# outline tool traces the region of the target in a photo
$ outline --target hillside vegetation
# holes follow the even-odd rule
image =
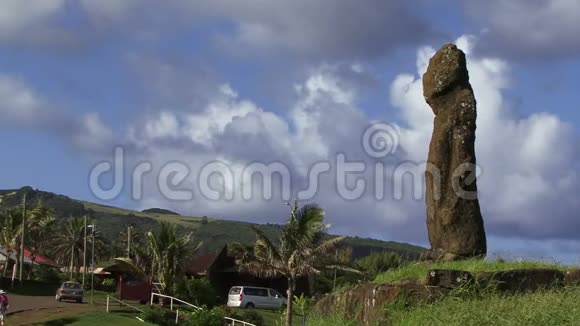
[[[395,300],[378,307],[379,314],[385,317],[390,325],[533,325],[580,325],[580,307],[577,302],[580,297],[580,287],[574,284],[551,286],[530,291],[513,292],[503,291],[493,285],[471,284],[467,283],[453,289],[442,297],[432,300],[414,300],[403,294]],[[404,287],[408,284],[415,284],[418,279],[422,284],[430,270],[458,270],[470,272],[475,275],[481,272],[498,272],[512,270],[540,269],[565,271],[578,269],[578,266],[567,266],[555,263],[549,263],[538,261],[490,261],[471,259],[471,260],[448,262],[414,262],[405,264],[399,268],[379,274],[373,282],[377,284],[399,284]],[[317,326],[336,325],[354,326],[360,324],[349,313],[345,313],[342,306],[332,311],[318,310],[322,315],[314,315],[309,321],[309,325]],[[349,300],[356,299],[357,295],[348,294],[359,286],[349,286],[337,290],[334,294],[338,298],[337,302],[347,302],[347,306],[358,304]]]
[[[228,243],[237,242],[247,246],[255,242],[255,233],[251,230],[251,226],[256,226],[269,237],[276,238],[282,228],[278,225],[272,224],[255,224],[251,223],[193,216],[182,216],[163,209],[155,209],[142,212],[84,201],[75,200],[66,196],[38,190],[28,187],[18,189],[8,190],[0,190],[0,209],[14,207],[21,205],[24,192],[28,197],[28,205],[32,207],[41,202],[53,210],[57,219],[87,215],[95,220],[99,231],[103,233],[104,237],[111,240],[117,239],[120,232],[131,225],[138,230],[145,232],[159,227],[159,222],[170,222],[178,225],[178,230],[182,233],[192,232],[195,240],[204,242],[200,252],[207,252],[219,250]],[[409,259],[416,259],[424,248],[404,243],[388,242],[366,238],[350,237],[345,240],[344,244],[353,247],[353,258],[359,258],[376,251],[389,251],[398,253]]]

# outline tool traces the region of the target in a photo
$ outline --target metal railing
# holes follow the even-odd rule
[[[175,301],[193,308],[197,310],[202,310],[202,308],[187,302],[174,297],[165,295],[158,293],[152,292],[151,297],[150,304],[153,305],[154,297],[156,296],[162,298],[166,298],[170,299],[170,310],[173,311],[174,301]],[[228,317],[224,317],[225,321],[226,321],[227,325],[232,326],[238,325],[247,326],[257,326],[254,324],[250,323],[232,318]],[[177,308],[176,313],[175,323],[178,324],[179,320],[180,312]]]
[[[116,298],[109,296],[107,296],[106,305],[106,311],[109,312],[110,312],[110,299],[112,299],[117,302],[121,304],[131,308],[141,313],[144,313],[144,311],[138,308],[120,300]]]
[[[170,299],[170,310],[173,311],[173,307],[174,301],[175,301],[193,308],[197,310],[201,310],[202,308],[187,302],[174,297],[153,292],[152,291],[151,296],[150,304],[153,305],[154,297],[157,296],[161,298],[166,298]]]
[[[247,326],[256,326],[256,325],[246,322],[228,317],[224,317],[225,321],[226,319],[227,325],[228,325],[232,326],[240,324],[240,325]]]

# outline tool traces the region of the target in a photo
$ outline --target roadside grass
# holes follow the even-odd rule
[[[136,325],[153,325],[153,324],[141,322],[133,315],[127,314],[116,314],[100,312],[93,312],[89,313],[85,313],[72,315],[60,316],[59,318],[34,324],[32,325],[61,326],[65,325],[78,326],[90,326],[113,325],[125,325],[129,326]]]
[[[351,320],[346,319],[341,316],[337,315],[325,316],[313,315],[308,318],[307,323],[308,326],[338,326],[336,325],[343,326],[358,326],[358,322]]]
[[[283,317],[282,313],[276,310],[256,309],[255,310],[263,319],[265,326],[272,326],[283,325],[281,322]],[[302,325],[301,321],[303,317],[297,314],[293,314],[293,326],[300,326]],[[310,319],[308,319],[307,325],[310,325]]]
[[[580,287],[571,287],[557,290],[547,290],[533,293],[517,295],[504,295],[495,293],[471,299],[452,296],[435,303],[427,305],[420,305],[404,309],[389,309],[388,315],[390,322],[394,325],[501,325],[509,326],[555,325],[580,325],[580,306],[577,302],[580,298]]]
[[[404,265],[399,268],[390,270],[384,273],[380,274],[375,278],[374,283],[399,283],[406,280],[413,280],[418,279],[423,280],[426,276],[429,270],[434,269],[442,269],[461,270],[474,273],[483,272],[493,272],[514,269],[522,269],[547,268],[565,270],[572,268],[555,263],[549,263],[537,261],[494,261],[492,262],[480,259],[471,259],[470,260],[443,262],[417,262]]]

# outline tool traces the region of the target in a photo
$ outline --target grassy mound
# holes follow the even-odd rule
[[[580,318],[580,307],[578,303],[580,296],[580,286],[556,290],[544,291],[522,295],[509,295],[491,294],[477,298],[469,299],[458,297],[450,297],[436,303],[428,305],[421,305],[414,307],[389,310],[389,318],[393,325],[503,325],[507,326],[516,325],[578,325]]]
[[[534,261],[496,261],[492,262],[479,259],[473,259],[469,260],[444,262],[420,262],[407,264],[397,269],[390,270],[377,276],[374,281],[376,283],[399,283],[406,280],[424,279],[430,269],[442,269],[461,270],[473,273],[484,272],[490,272],[503,271],[513,269],[535,269],[540,268],[565,270],[571,268],[559,264]]]

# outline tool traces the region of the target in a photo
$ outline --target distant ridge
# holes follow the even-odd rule
[[[170,210],[159,208],[150,208],[148,209],[143,210],[140,212],[147,213],[161,214],[174,215],[181,216],[181,214],[174,212]]]
[[[251,227],[256,227],[269,237],[276,237],[281,231],[281,226],[276,224],[262,224],[219,219],[209,217],[183,216],[168,210],[157,208],[148,209],[144,211],[138,211],[73,199],[67,196],[57,194],[32,188],[27,186],[19,189],[0,190],[0,211],[5,209],[19,207],[22,203],[22,198],[26,192],[28,206],[32,207],[41,202],[53,210],[56,219],[64,219],[86,215],[95,220],[98,229],[108,241],[119,241],[119,234],[130,225],[141,232],[145,232],[158,228],[161,222],[170,222],[178,225],[178,230],[183,233],[192,233],[194,240],[204,242],[199,252],[211,252],[219,250],[225,245],[235,242],[244,245],[252,245],[257,238]],[[374,252],[386,251],[399,253],[404,258],[413,260],[418,258],[425,248],[405,243],[356,237],[347,237],[343,243],[352,248],[354,259],[359,258]],[[328,235],[329,238],[337,235]]]

